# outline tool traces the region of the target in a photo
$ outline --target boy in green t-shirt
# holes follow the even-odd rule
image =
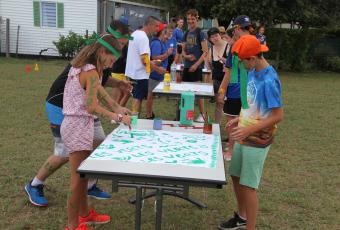
[[[238,122],[238,126],[231,131],[230,138],[237,142],[234,146],[231,160],[229,168],[229,174],[231,175],[238,206],[238,212],[234,214],[234,217],[219,225],[219,229],[255,229],[258,206],[258,202],[256,189],[258,189],[264,163],[275,133],[277,123],[283,119],[283,111],[281,99],[281,84],[277,74],[273,67],[263,58],[262,53],[269,50],[267,46],[263,45],[252,35],[244,35],[235,43],[232,49],[233,54],[237,55],[240,61],[248,71],[247,94],[247,101],[250,108],[242,109],[239,117],[227,123],[227,127]]]

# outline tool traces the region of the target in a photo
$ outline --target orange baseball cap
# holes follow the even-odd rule
[[[239,38],[235,43],[232,48],[232,54],[236,53],[240,59],[246,59],[256,55],[263,52],[268,52],[269,48],[265,45],[261,45],[259,40],[253,35],[244,35]]]

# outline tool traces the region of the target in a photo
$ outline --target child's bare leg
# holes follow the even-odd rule
[[[141,106],[142,101],[134,98],[132,102],[132,111],[135,112],[140,112]]]
[[[119,97],[120,99],[121,94],[121,90],[118,88],[113,88],[112,91],[111,95],[114,100],[117,101],[118,101]]]
[[[256,218],[258,210],[258,202],[256,190],[252,188],[246,186],[240,185],[240,189],[242,194],[242,197],[245,201],[246,210],[247,226],[247,230],[255,230],[256,222]]]
[[[247,220],[246,206],[246,202],[243,196],[243,194],[241,188],[242,184],[241,186],[239,183],[240,178],[239,177],[231,176],[232,177],[234,192],[236,196],[238,208],[238,213],[242,218],[246,218]]]
[[[130,97],[130,94],[129,93],[125,93],[119,102],[120,105],[124,107],[125,107]]]
[[[150,117],[152,117],[152,113],[153,101],[153,94],[152,92],[148,92],[148,95],[146,105],[146,110],[148,119]]]
[[[221,121],[223,108],[223,104],[218,102],[217,96],[215,96],[215,102],[216,100],[215,109],[215,122],[219,124]]]
[[[86,159],[90,153],[90,151],[81,151],[77,152],[71,153],[69,158],[70,164],[71,177],[70,188],[70,193],[68,198],[67,207],[68,221],[68,225],[69,229],[75,229],[79,224],[79,215],[84,216],[88,215],[87,194],[87,180],[79,177],[80,176],[76,171],[82,161]]]
[[[44,181],[58,169],[66,163],[68,162],[68,157],[64,157],[53,155],[51,155],[41,167],[38,172],[36,176],[40,181]]]

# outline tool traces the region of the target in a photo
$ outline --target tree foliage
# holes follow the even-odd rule
[[[159,0],[152,0],[147,2],[150,4],[155,4],[168,8],[171,16],[184,15],[187,10],[191,8],[196,8],[199,12],[201,17],[206,18],[217,18],[221,24],[226,25],[237,15],[246,14],[253,20],[265,24],[269,26],[282,23],[297,24],[300,28],[317,27],[331,27],[335,28],[340,26],[340,1],[328,0],[253,0],[217,0],[213,1],[209,0],[175,0],[171,1]]]

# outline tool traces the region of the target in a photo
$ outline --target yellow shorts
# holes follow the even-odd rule
[[[111,73],[112,78],[119,80],[127,80],[126,76],[124,74],[118,73]]]

